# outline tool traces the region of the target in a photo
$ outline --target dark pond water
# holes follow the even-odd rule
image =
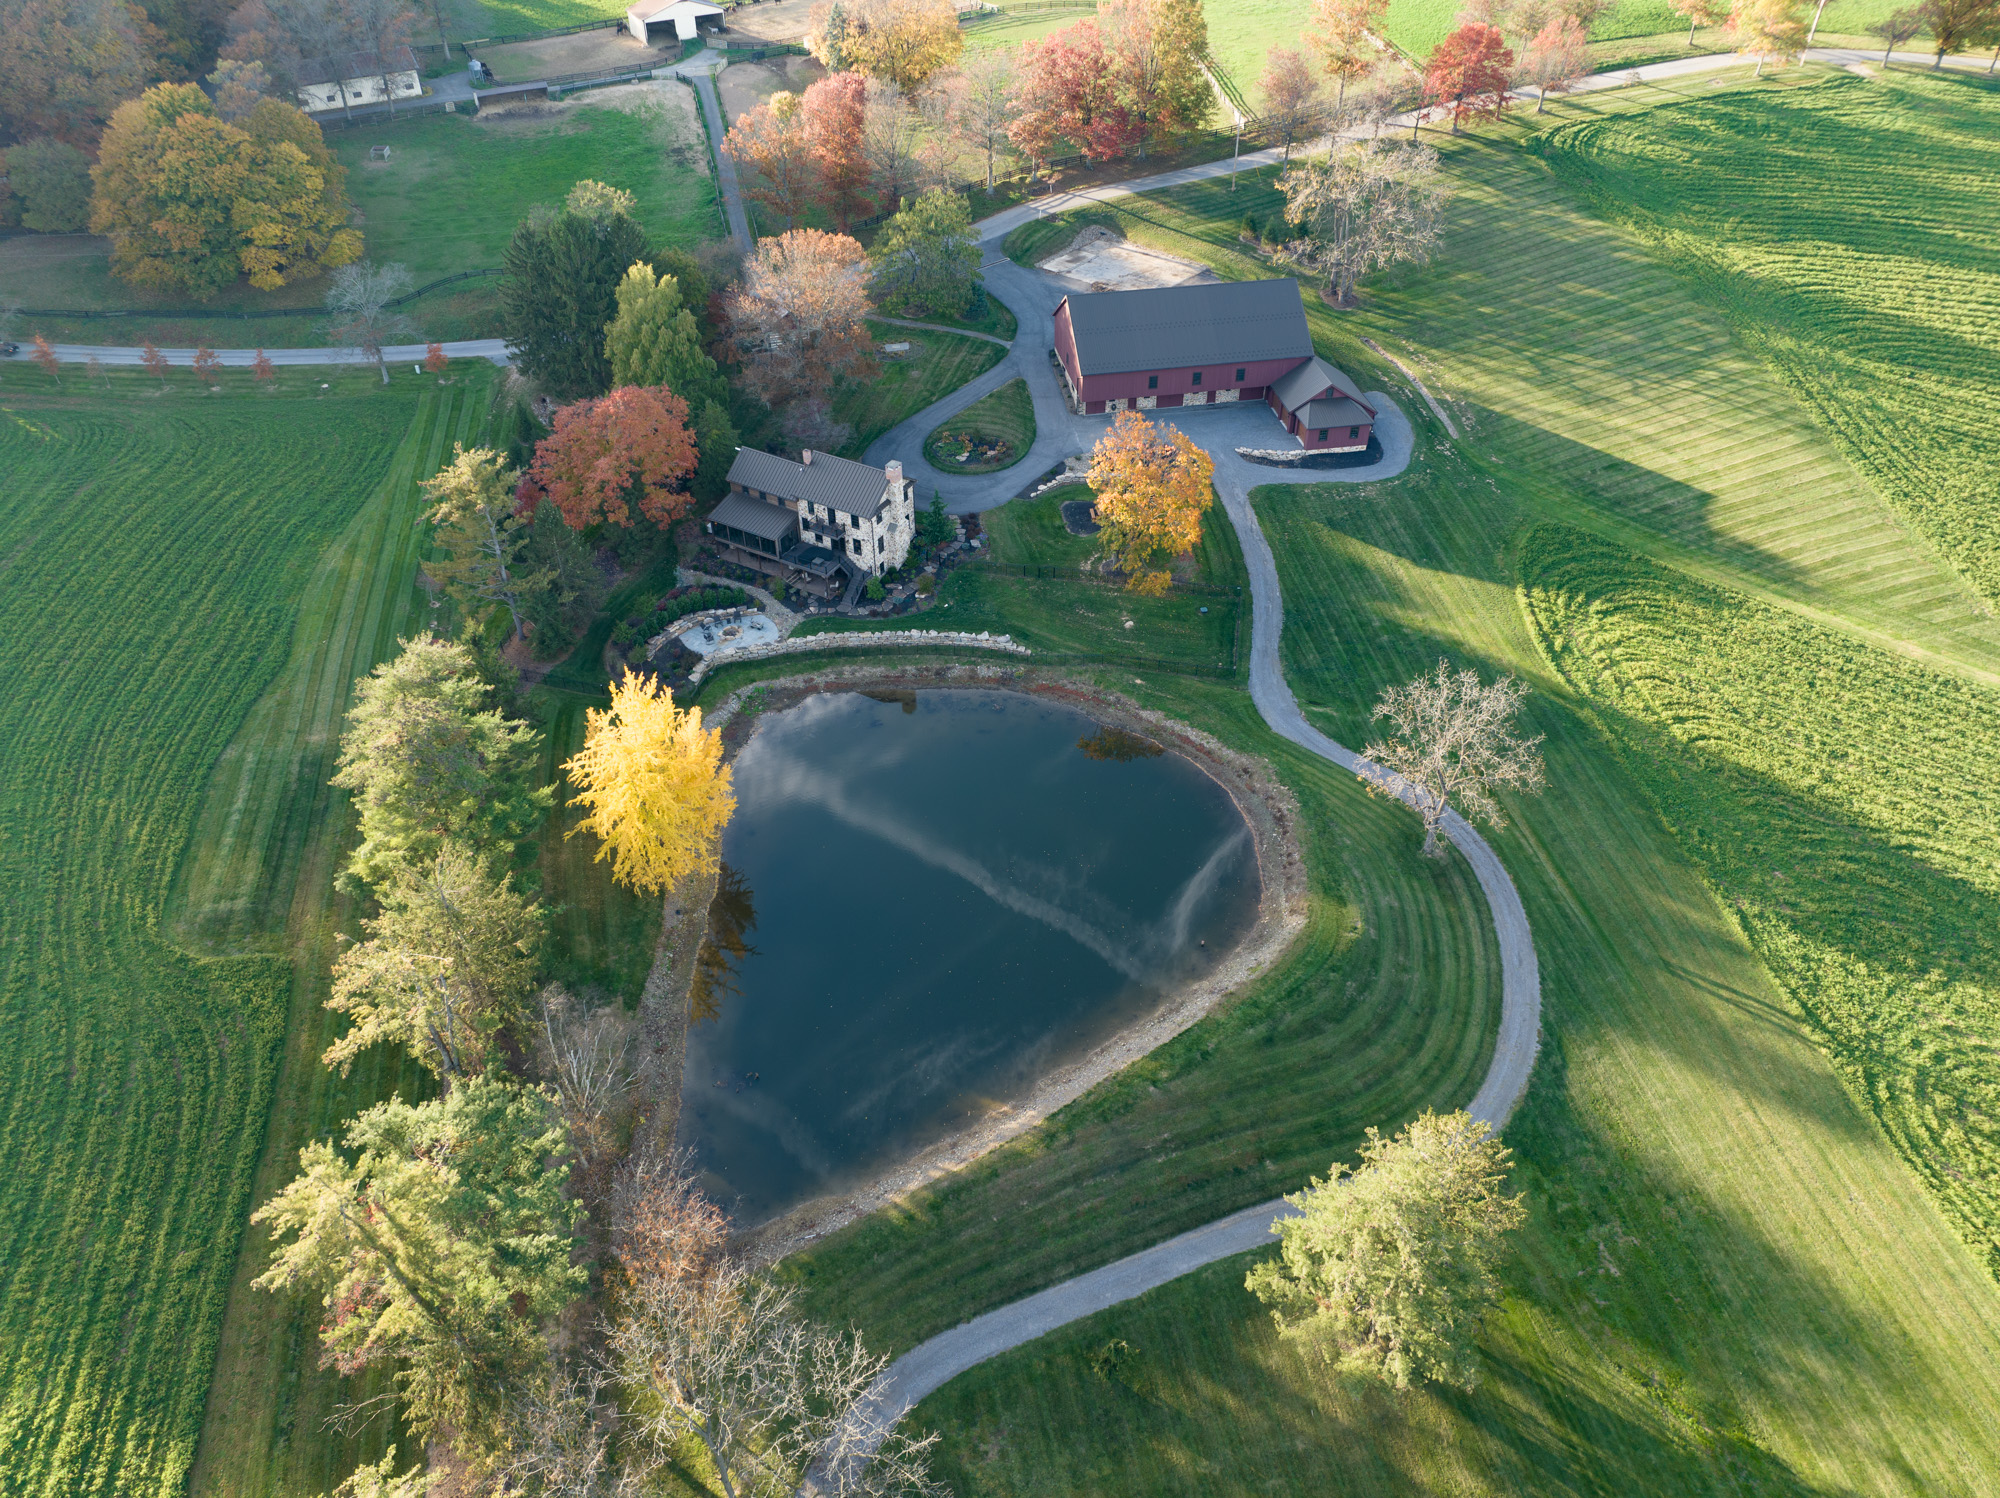
[[[738,810],[723,839],[724,878],[704,950],[687,1053],[680,1141],[693,1149],[708,1191],[746,1226],[855,1180],[1028,1091],[1037,1077],[1156,1007],[1169,989],[1215,962],[1253,923],[1259,890],[1251,835],[1225,791],[1189,761],[1035,698],[1001,691],[822,695],[766,719],[734,763]]]

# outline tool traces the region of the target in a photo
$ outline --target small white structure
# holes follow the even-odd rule
[[[672,26],[675,34],[682,42],[695,37],[703,22],[713,20],[708,29],[720,29],[724,8],[707,0],[641,0],[627,10],[627,28],[632,36],[643,43],[650,42],[649,28]]]
[[[298,69],[296,96],[302,109],[310,114],[388,101],[422,97],[423,89],[414,55],[408,46],[395,48],[385,55],[372,52],[360,52],[310,60]]]

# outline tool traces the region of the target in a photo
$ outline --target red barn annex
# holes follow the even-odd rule
[[[1349,378],[1315,355],[1296,279],[1281,279],[1067,295],[1054,313],[1055,352],[1066,379],[1073,408],[1083,414],[1264,400],[1306,449],[1356,452],[1368,446],[1376,414]]]

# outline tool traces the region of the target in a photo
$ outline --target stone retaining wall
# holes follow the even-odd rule
[[[868,646],[945,645],[998,651],[1025,656],[1032,650],[1011,640],[1010,636],[927,630],[899,630],[861,633],[831,633],[789,638],[769,645],[748,647],[705,656],[690,673],[688,686],[697,686],[711,670],[719,666],[826,649]]]

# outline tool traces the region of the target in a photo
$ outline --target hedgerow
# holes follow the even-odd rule
[[[1541,525],[1519,545],[1523,602],[1543,654],[1584,698],[1629,772],[1646,787],[1667,826],[1732,912],[1778,981],[1810,1018],[1846,1087],[1877,1121],[1990,1270],[2000,1276],[2000,871],[2000,807],[1989,774],[2000,753],[2000,692],[1899,658],[1787,611],[1700,583],[1563,526]]]

